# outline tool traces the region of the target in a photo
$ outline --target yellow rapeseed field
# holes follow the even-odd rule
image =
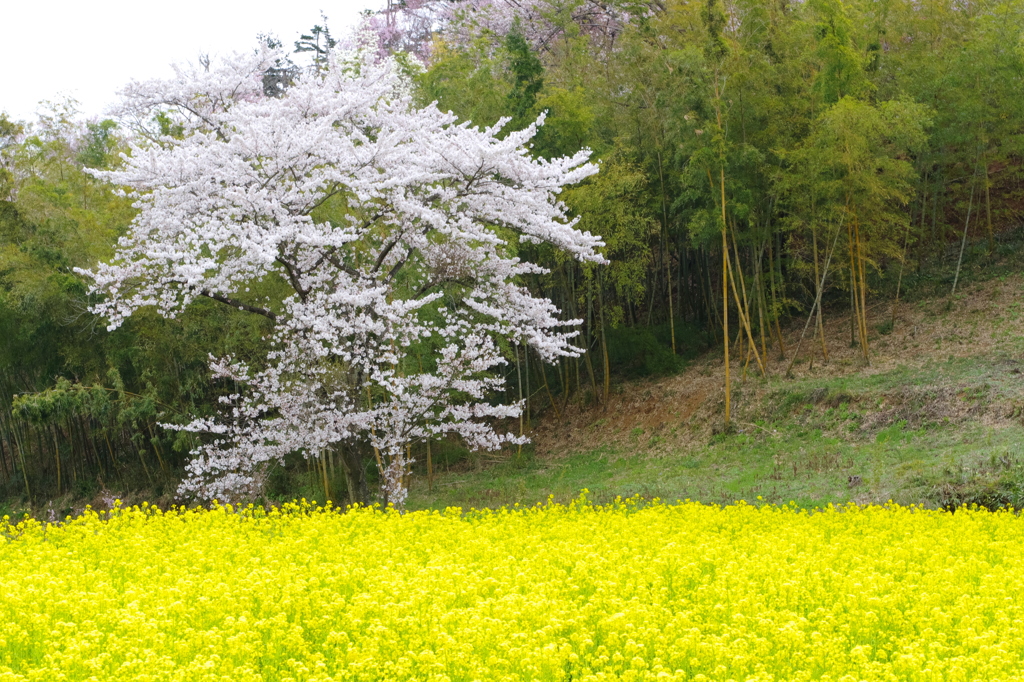
[[[249,507],[163,512],[148,506],[85,515],[56,526],[30,520],[0,525],[0,680],[225,680],[499,681],[504,680],[985,680],[1024,679],[1024,519],[1012,514],[965,510],[953,514],[894,506],[807,511],[741,503],[723,508],[692,503],[640,505],[628,500],[597,508],[581,499],[572,504],[492,511],[399,513],[370,508],[344,513],[300,503],[269,511]]]

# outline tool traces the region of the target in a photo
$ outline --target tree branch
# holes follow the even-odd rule
[[[235,299],[211,292],[207,290],[203,290],[198,293],[203,296],[241,310],[261,315],[275,322],[277,321],[276,314],[269,310],[244,303]]]
[[[380,253],[370,273],[375,273],[377,272],[387,256],[394,247],[401,242],[402,232],[397,237],[388,244]]]
[[[476,278],[467,275],[465,276],[451,278],[451,277],[442,278],[438,280],[425,283],[417,290],[413,297],[417,299],[430,290],[441,285],[450,283],[465,286],[471,286],[476,283]]]
[[[301,274],[297,267],[285,260],[284,255],[284,246],[280,244],[278,249],[279,257],[275,260],[285,268],[288,279],[293,288],[304,303],[306,301],[309,293],[308,289],[302,287],[299,279]]]

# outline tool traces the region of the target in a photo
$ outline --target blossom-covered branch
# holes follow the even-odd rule
[[[106,295],[94,308],[114,327],[145,305],[173,317],[201,295],[273,320],[272,351],[258,370],[227,358],[212,360],[213,375],[244,383],[246,391],[227,398],[220,418],[197,420],[182,428],[213,434],[212,441],[196,450],[181,492],[207,497],[234,498],[257,493],[267,464],[297,450],[312,457],[346,443],[367,442],[379,451],[386,500],[402,504],[408,443],[455,432],[476,448],[494,449],[515,437],[495,432],[493,419],[517,415],[520,406],[493,406],[491,396],[503,383],[492,371],[506,361],[496,339],[529,344],[546,360],[578,353],[558,309],[517,282],[520,275],[543,270],[516,257],[518,241],[546,242],[584,261],[601,262],[599,238],[576,229],[557,196],[562,188],[597,172],[586,151],[567,158],[538,160],[527,149],[541,119],[526,129],[501,136],[503,124],[481,130],[433,107],[415,108],[408,83],[391,60],[375,60],[367,50],[331,53],[328,69],[301,77],[277,98],[265,95],[261,78],[279,55],[268,50],[205,70],[180,70],[174,81],[136,84],[126,90],[123,113],[142,121],[156,114],[174,123],[177,133],[134,145],[121,170],[94,173],[132,191],[139,213],[112,260],[90,270],[94,291]],[[275,300],[250,293],[269,280],[285,285],[292,293]]]

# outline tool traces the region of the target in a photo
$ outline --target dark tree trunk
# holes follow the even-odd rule
[[[346,444],[339,447],[339,453],[343,468],[348,491],[349,503],[364,506],[369,505],[369,497],[364,454],[360,443]]]

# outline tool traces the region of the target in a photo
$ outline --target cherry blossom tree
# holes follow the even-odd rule
[[[518,284],[519,276],[544,270],[517,257],[519,242],[548,243],[582,261],[601,262],[599,238],[578,230],[558,197],[560,190],[597,172],[586,152],[554,160],[533,159],[528,146],[543,117],[525,130],[499,136],[504,121],[489,129],[477,129],[434,107],[415,108],[407,80],[392,59],[377,60],[368,50],[330,53],[328,69],[303,75],[276,97],[266,95],[262,77],[282,56],[268,47],[254,56],[237,56],[218,65],[178,69],[174,80],[136,83],[124,90],[120,114],[141,124],[158,119],[166,133],[139,137],[119,170],[92,172],[126,189],[135,198],[138,214],[112,260],[87,272],[100,299],[92,308],[115,328],[144,305],[172,318],[201,296],[272,320],[271,350],[265,362],[248,364],[233,358],[210,358],[213,376],[235,381],[239,392],[222,398],[222,414],[175,427],[208,435],[194,452],[179,493],[202,498],[236,499],[259,494],[269,464],[297,451],[309,458],[340,450],[347,471],[360,463],[345,456],[359,442],[374,448],[386,502],[403,504],[409,443],[453,433],[474,449],[495,449],[519,438],[496,429],[495,420],[519,415],[520,405],[496,404],[493,393],[502,387],[503,344],[528,344],[547,361],[580,353],[571,343],[577,321],[560,319],[557,307]],[[276,286],[287,291],[283,296],[256,295]]]
[[[428,62],[434,37],[440,33],[449,44],[465,46],[480,35],[489,34],[503,37],[513,32],[521,34],[534,51],[546,52],[559,37],[566,33],[587,35],[599,49],[611,49],[627,24],[636,16],[649,16],[664,8],[660,0],[386,0],[382,8],[369,17],[369,27],[377,34],[381,48],[389,52],[409,52]]]
[[[451,9],[447,0],[386,0],[380,10],[366,17],[365,22],[366,27],[375,34],[382,54],[406,53],[415,55],[424,62],[429,62],[432,45],[435,35],[450,19]]]

